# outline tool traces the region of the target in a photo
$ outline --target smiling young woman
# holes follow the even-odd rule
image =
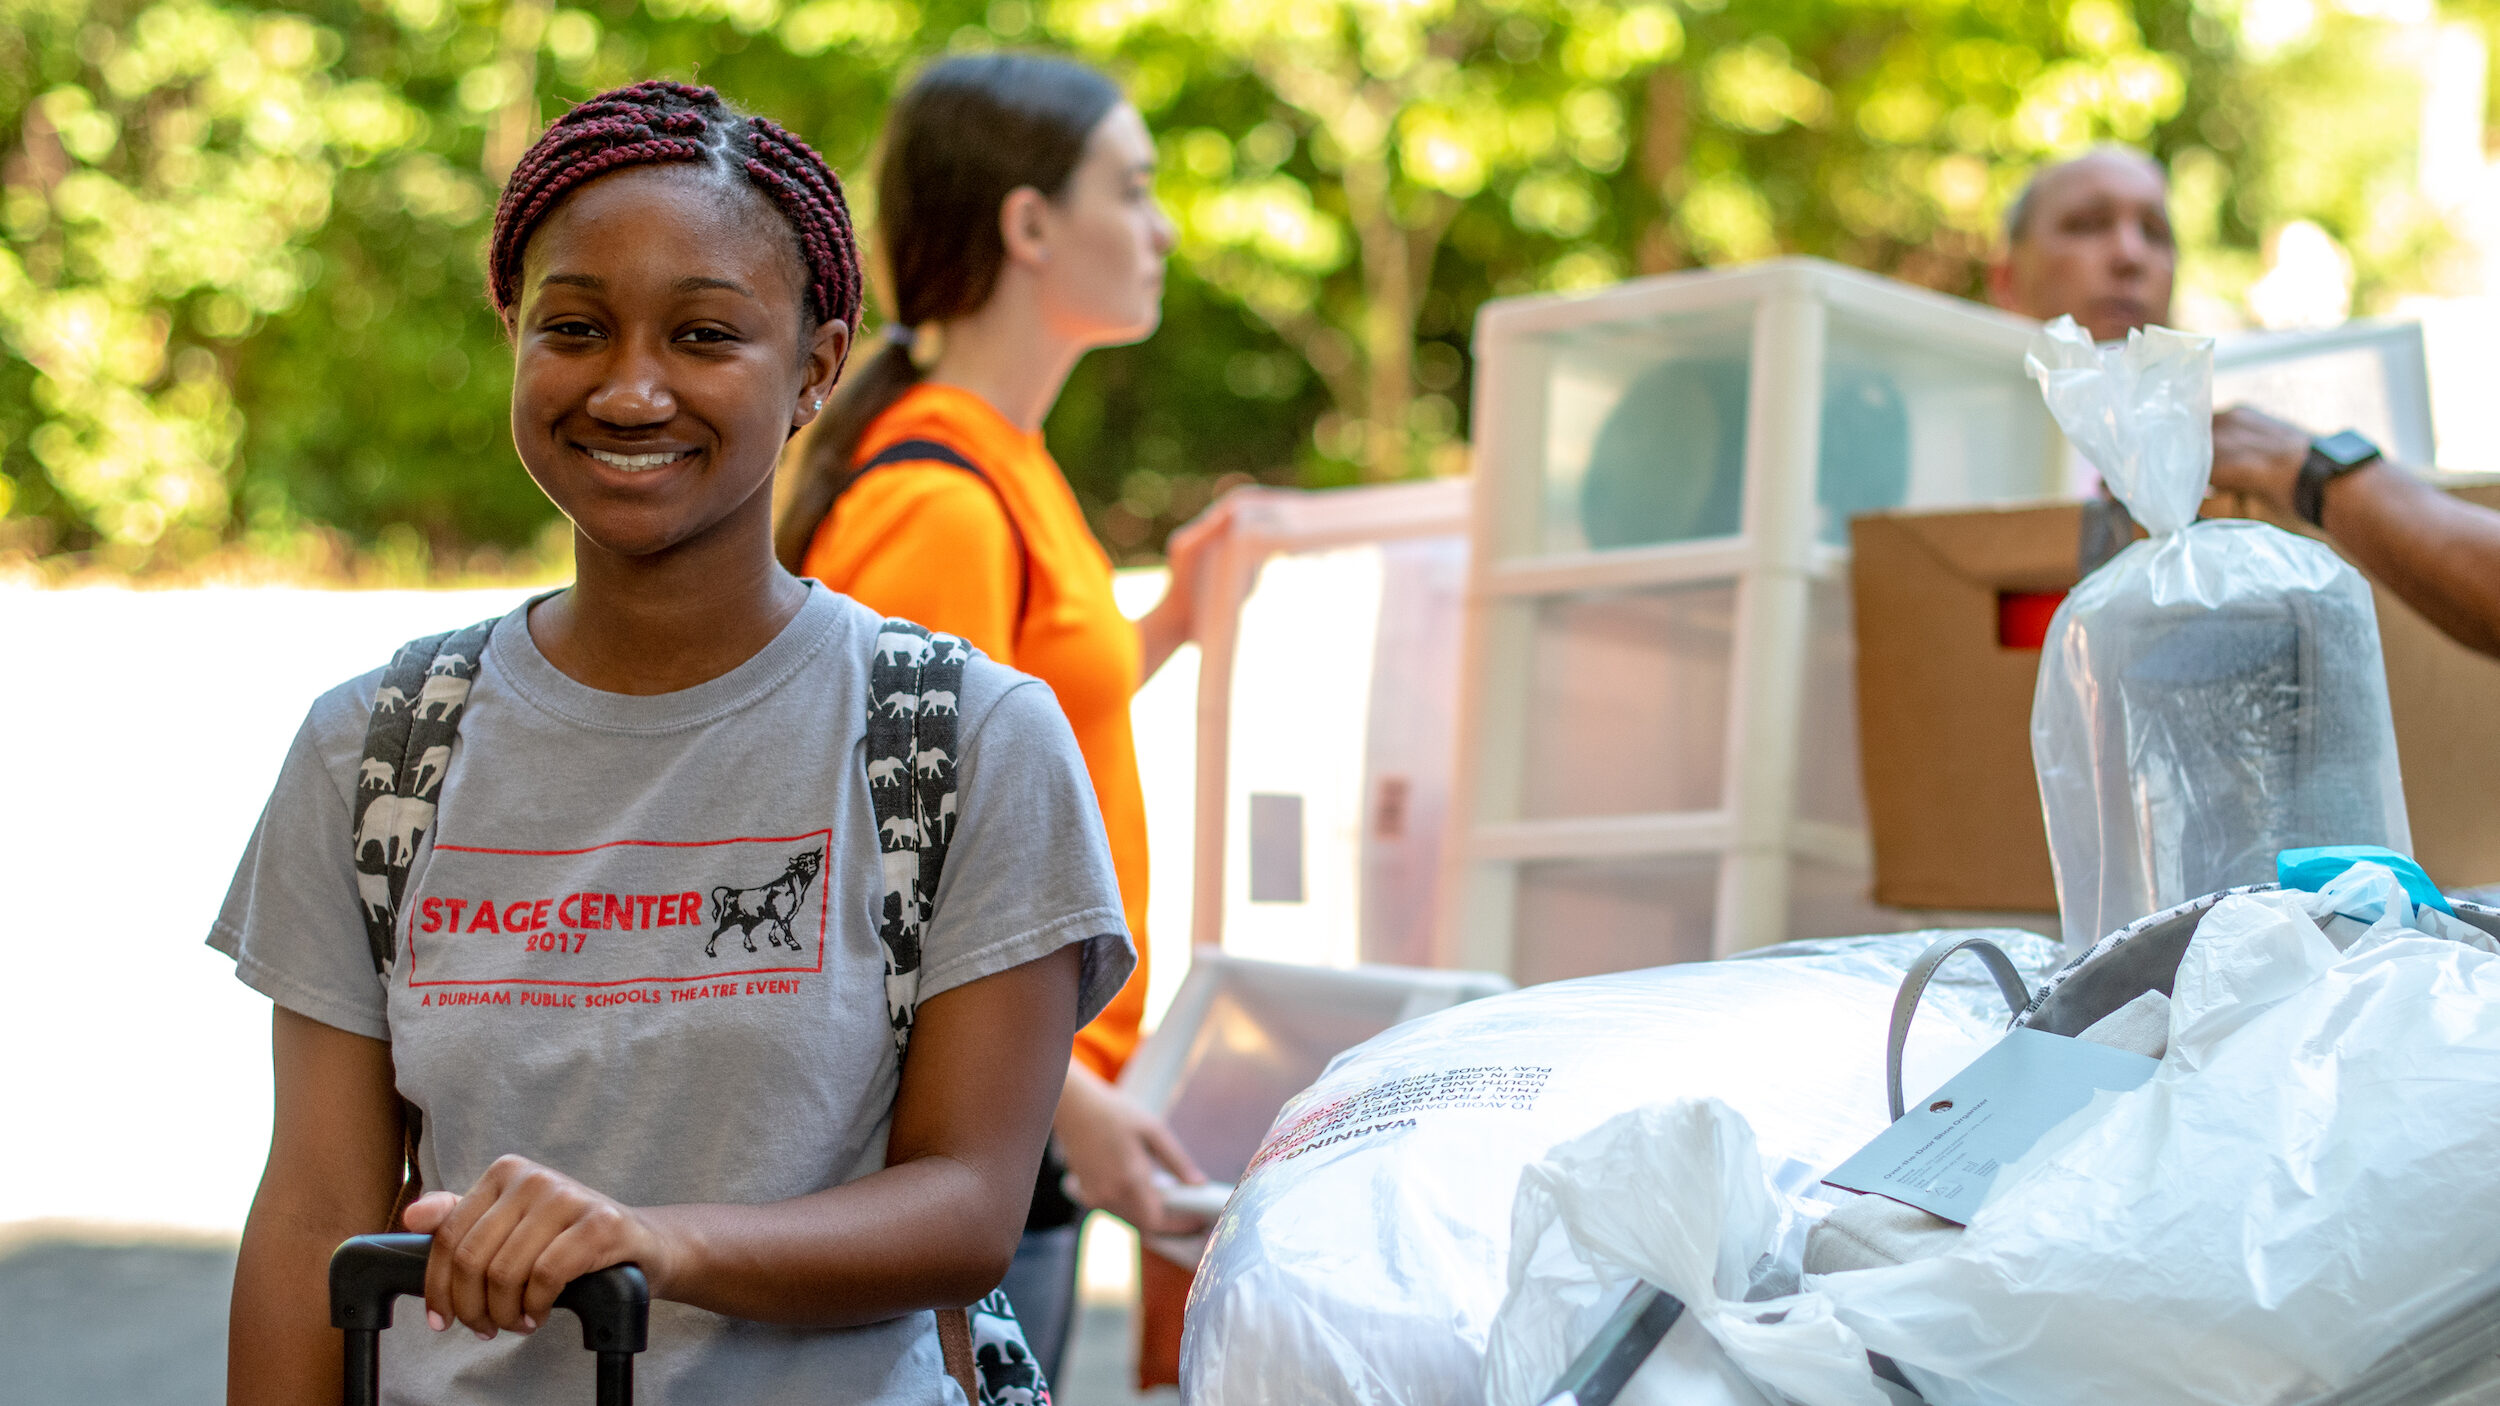
[[[406,1226],[435,1235],[423,1322],[405,1315],[385,1346],[391,1400],[476,1404],[557,1399],[582,1371],[567,1334],[538,1334],[562,1283],[610,1263],[640,1263],[657,1299],[639,1376],[646,1401],[954,1403],[929,1309],[968,1304],[996,1286],[1013,1253],[1075,1030],[1106,1003],[1133,965],[1111,862],[1074,737],[1044,687],[975,656],[956,691],[958,809],[941,886],[918,932],[919,1008],[899,1061],[879,913],[892,911],[866,760],[868,674],[881,647],[877,613],[781,570],[771,553],[771,477],[786,439],[816,416],[840,372],[859,309],[859,275],[838,183],[812,151],[767,121],[735,113],[708,89],[648,82],[594,99],[553,125],[513,175],[490,244],[491,291],[515,346],[512,434],[525,468],[575,526],[577,579],[494,623],[406,880],[390,964],[378,975],[366,945],[351,820],[378,673],[325,693],[300,731],[210,939],[275,1004],[273,1146],[238,1257],[228,1399],[256,1403],[337,1401],[341,1352],[324,1305],[324,1263],[338,1241],[391,1221],[407,1133],[427,1193],[405,1206]]]

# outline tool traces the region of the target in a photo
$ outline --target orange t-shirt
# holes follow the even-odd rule
[[[934,439],[977,463],[990,482],[944,463],[897,462],[865,475],[840,495],[804,556],[803,572],[881,612],[964,637],[994,660],[1039,677],[1052,688],[1083,753],[1105,827],[1138,964],[1120,993],[1076,1038],[1076,1055],[1105,1079],[1115,1077],[1138,1043],[1146,987],[1148,860],[1145,812],[1128,709],[1140,679],[1140,637],[1113,600],[1111,563],[1087,525],[1072,491],[1038,433],[1025,433],[975,393],[958,387],[924,382],[910,389],[870,424],[858,444],[856,463],[903,439]],[[1018,530],[1029,558],[1029,586],[1019,578]]]

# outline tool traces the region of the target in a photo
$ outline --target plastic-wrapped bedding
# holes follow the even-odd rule
[[[2277,891],[2228,895],[2210,909],[2185,952],[2173,987],[2169,1047],[2152,1081],[2128,1093],[2102,1096],[2006,1170],[1957,1245],[1936,1257],[1809,1280],[1871,1349],[1893,1356],[1936,1406],[2072,1406],[2121,1401],[2158,1406],[2291,1406],[2395,1373],[2368,1370],[2386,1354],[2416,1351],[2443,1314],[2490,1291],[2500,1260],[2500,1200],[2489,1187],[2500,1158],[2500,957],[2483,929],[2410,905],[2387,870],[2366,864],[2319,895]]]
[[[1788,1233],[1800,1240],[1813,1212],[1803,1194],[1886,1123],[1881,1057],[1898,975],[1934,935],[1910,934],[1776,959],[1697,963],[1546,985],[1475,1002],[1397,1027],[1345,1054],[1283,1110],[1216,1229],[1192,1293],[1182,1357],[1183,1396],[1193,1406],[1460,1406],[1478,1401],[1489,1327],[1506,1294],[1513,1204],[1522,1168],[1628,1109],[1686,1098],[1715,1098],[1748,1120],[1771,1180],[1801,1212]],[[1908,1054],[1908,1086],[1924,1093],[1974,1058],[2004,1025],[1944,1000],[1921,1019]],[[2024,933],[1995,935],[2026,950],[2048,946]]]

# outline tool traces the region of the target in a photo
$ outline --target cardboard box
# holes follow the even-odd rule
[[[2029,721],[2040,650],[2021,645],[2026,626],[2035,631],[2048,597],[2075,584],[2083,506],[2065,503],[1967,512],[1877,514],[1854,520],[1852,567],[1862,774],[1875,865],[1874,898],[1881,905],[1905,908],[2049,913],[2057,909],[2030,749]],[[2373,582],[2416,858],[2438,883],[2452,889],[2500,882],[2500,661],[2466,650]],[[2500,509],[2500,482],[2454,489],[2469,500]],[[2207,514],[2267,516],[2236,500],[2216,499]]]

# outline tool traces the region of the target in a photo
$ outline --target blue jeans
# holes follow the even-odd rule
[[[1075,1316],[1081,1223],[1040,1230],[1027,1230],[1023,1235],[1002,1286],[1046,1379],[1056,1383]]]

